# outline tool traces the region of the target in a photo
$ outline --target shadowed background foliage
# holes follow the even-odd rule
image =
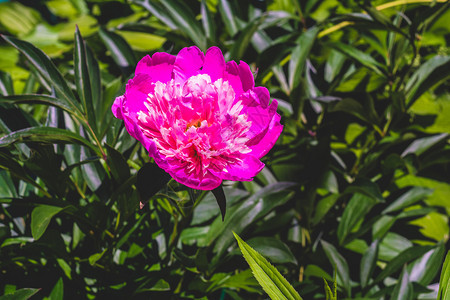
[[[18,299],[67,299],[121,298],[220,299],[267,299],[239,251],[233,231],[276,266],[304,299],[325,299],[323,278],[332,282],[335,271],[339,299],[437,299],[441,269],[449,247],[450,179],[450,110],[449,3],[442,1],[319,1],[138,0],[124,1],[76,0],[24,1],[0,2],[0,260],[0,294]],[[158,50],[176,54],[182,47],[196,45],[204,51],[213,44],[221,48],[227,60],[247,61],[256,75],[256,85],[266,86],[278,101],[284,129],[277,144],[263,160],[267,167],[251,182],[225,182],[227,213],[223,222],[213,193],[189,189],[170,179],[151,161],[142,146],[127,134],[122,122],[113,117],[110,108],[115,97],[121,94],[139,59]],[[449,288],[444,279],[439,298]]]

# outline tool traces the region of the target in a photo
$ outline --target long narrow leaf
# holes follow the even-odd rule
[[[415,246],[407,249],[403,251],[397,256],[389,262],[385,268],[378,275],[374,280],[373,283],[374,284],[379,282],[400,269],[404,264],[417,258],[421,256],[430,250],[434,248],[433,246]]]
[[[100,156],[102,156],[97,147],[84,138],[77,134],[67,130],[58,128],[48,127],[32,127],[21,130],[15,131],[5,136],[0,139],[0,147],[4,147],[14,143],[35,142],[60,143],[67,144],[73,143],[82,145],[87,147],[91,149]]]
[[[233,232],[243,255],[252,270],[255,277],[271,299],[295,299],[300,300],[302,299],[297,292],[279,272],[276,268],[271,265],[264,257],[254,250],[235,233]]]
[[[348,264],[344,258],[337,250],[333,245],[321,239],[321,243],[327,257],[330,262],[336,269],[338,277],[341,281],[341,283],[345,289],[349,298],[351,295],[351,288],[350,281],[351,283],[349,272],[349,268]]]
[[[173,30],[175,30],[178,28],[177,26],[169,14],[167,14],[160,4],[154,2],[150,0],[131,0],[131,2],[135,3],[139,5],[140,5],[146,9],[157,18],[162,21],[162,22]]]
[[[237,38],[233,44],[232,48],[230,50],[230,59],[235,60],[242,58],[248,46],[251,41],[253,35],[262,23],[264,22],[265,17],[264,15],[249,23],[242,31]]]
[[[72,110],[71,106],[67,105],[64,101],[58,98],[49,95],[35,94],[28,94],[26,95],[22,95],[0,96],[0,103],[21,104],[26,104],[24,103],[33,104],[42,104],[60,108],[61,109],[70,113],[80,119],[82,117]]]
[[[446,300],[450,299],[450,251],[448,251],[443,265],[440,277],[439,288],[437,300]]]
[[[196,45],[200,47],[201,49],[206,50],[206,41],[204,32],[202,30],[191,9],[182,1],[165,0],[160,2],[167,10],[172,17],[174,21],[182,31],[186,33]]]
[[[379,239],[375,240],[365,252],[361,260],[360,267],[360,277],[361,285],[364,289],[367,284],[368,284],[369,280],[371,277],[376,265],[379,247]]]
[[[357,61],[364,66],[372,70],[376,73],[383,76],[383,65],[377,61],[370,55],[350,45],[344,44],[339,42],[335,42],[330,44],[330,46],[341,52],[351,58]]]
[[[293,49],[290,60],[288,68],[289,74],[288,85],[289,83],[289,91],[293,92],[292,91],[299,83],[302,75],[306,60],[311,49],[313,45],[317,34],[319,30],[316,26],[303,33],[298,39],[297,42],[297,46]]]
[[[406,104],[408,108],[412,106],[417,99],[426,91],[428,90],[440,81],[444,80],[450,76],[450,57],[437,55],[432,58],[420,66],[414,73],[410,78],[406,84]]]
[[[13,37],[2,35],[3,39],[20,51],[36,69],[49,86],[53,87],[55,90],[57,95],[62,99],[70,106],[79,111],[79,106],[74,95],[61,74],[51,60],[42,51],[31,44],[25,41],[20,40]]]
[[[136,64],[136,60],[133,52],[131,48],[125,40],[121,36],[117,34],[104,29],[100,28],[99,33],[100,37],[107,48],[111,52],[111,56],[116,63],[121,69],[125,76],[129,76],[132,72]]]
[[[215,42],[216,38],[215,29],[215,24],[213,18],[212,12],[209,9],[206,3],[206,0],[202,0],[201,5],[201,12],[203,29],[204,29],[206,36],[210,41]]]
[[[84,112],[87,117],[90,126],[96,133],[96,122],[93,103],[94,97],[92,90],[91,74],[89,68],[89,64],[87,54],[87,47],[79,31],[78,27],[76,27],[75,35],[74,58],[74,66],[75,82],[77,89],[78,94],[81,100],[82,100]]]
[[[230,36],[234,36],[238,31],[239,29],[238,24],[236,20],[236,16],[237,14],[234,8],[228,0],[219,0],[218,5],[218,10],[220,13],[226,29]]]

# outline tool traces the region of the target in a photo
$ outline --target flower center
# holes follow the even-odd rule
[[[239,161],[240,155],[251,151],[245,143],[249,140],[247,133],[251,124],[243,110],[241,102],[236,99],[234,90],[228,82],[219,79],[213,83],[208,75],[203,74],[190,77],[186,82],[181,84],[172,80],[166,84],[159,82],[153,83],[154,91],[148,94],[146,105],[147,111],[139,111],[138,116],[138,124],[144,135],[154,141],[160,153],[171,162],[183,165],[189,174],[194,173],[198,176],[205,175],[209,169],[221,172],[226,170],[226,165]]]

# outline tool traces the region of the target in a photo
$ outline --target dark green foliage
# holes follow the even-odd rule
[[[450,55],[448,46],[450,6],[446,1],[425,1],[407,5],[379,0],[376,7],[369,1],[328,1],[134,0],[130,1],[58,0],[50,1],[14,1],[0,3],[0,255],[0,299],[61,298],[176,299],[263,299],[267,297],[240,254],[233,231],[271,262],[304,299],[363,299],[446,299],[449,293],[448,218],[450,211]],[[183,47],[195,44],[203,50],[217,44],[228,59],[247,61],[256,75],[256,85],[266,86],[278,103],[284,129],[274,149],[263,159],[267,167],[251,182],[227,182],[216,193],[186,189],[153,163],[141,145],[128,135],[121,121],[114,118],[110,109],[115,97],[122,94],[139,58],[159,50],[175,54]],[[336,291],[323,281],[332,282],[335,273]]]

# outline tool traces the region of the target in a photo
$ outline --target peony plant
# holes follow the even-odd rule
[[[142,143],[157,165],[171,175],[178,182],[195,189],[212,190],[220,186],[223,180],[250,181],[261,171],[264,166],[260,159],[272,148],[284,127],[280,123],[280,115],[276,112],[278,103],[274,98],[271,102],[269,91],[264,87],[255,87],[254,77],[248,64],[242,61],[238,64],[233,61],[226,62],[220,49],[212,46],[204,53],[198,48],[193,46],[182,49],[176,56],[161,52],[142,58],[137,65],[134,78],[129,80],[124,95],[117,97],[112,107],[114,116],[123,120],[128,133]]]

